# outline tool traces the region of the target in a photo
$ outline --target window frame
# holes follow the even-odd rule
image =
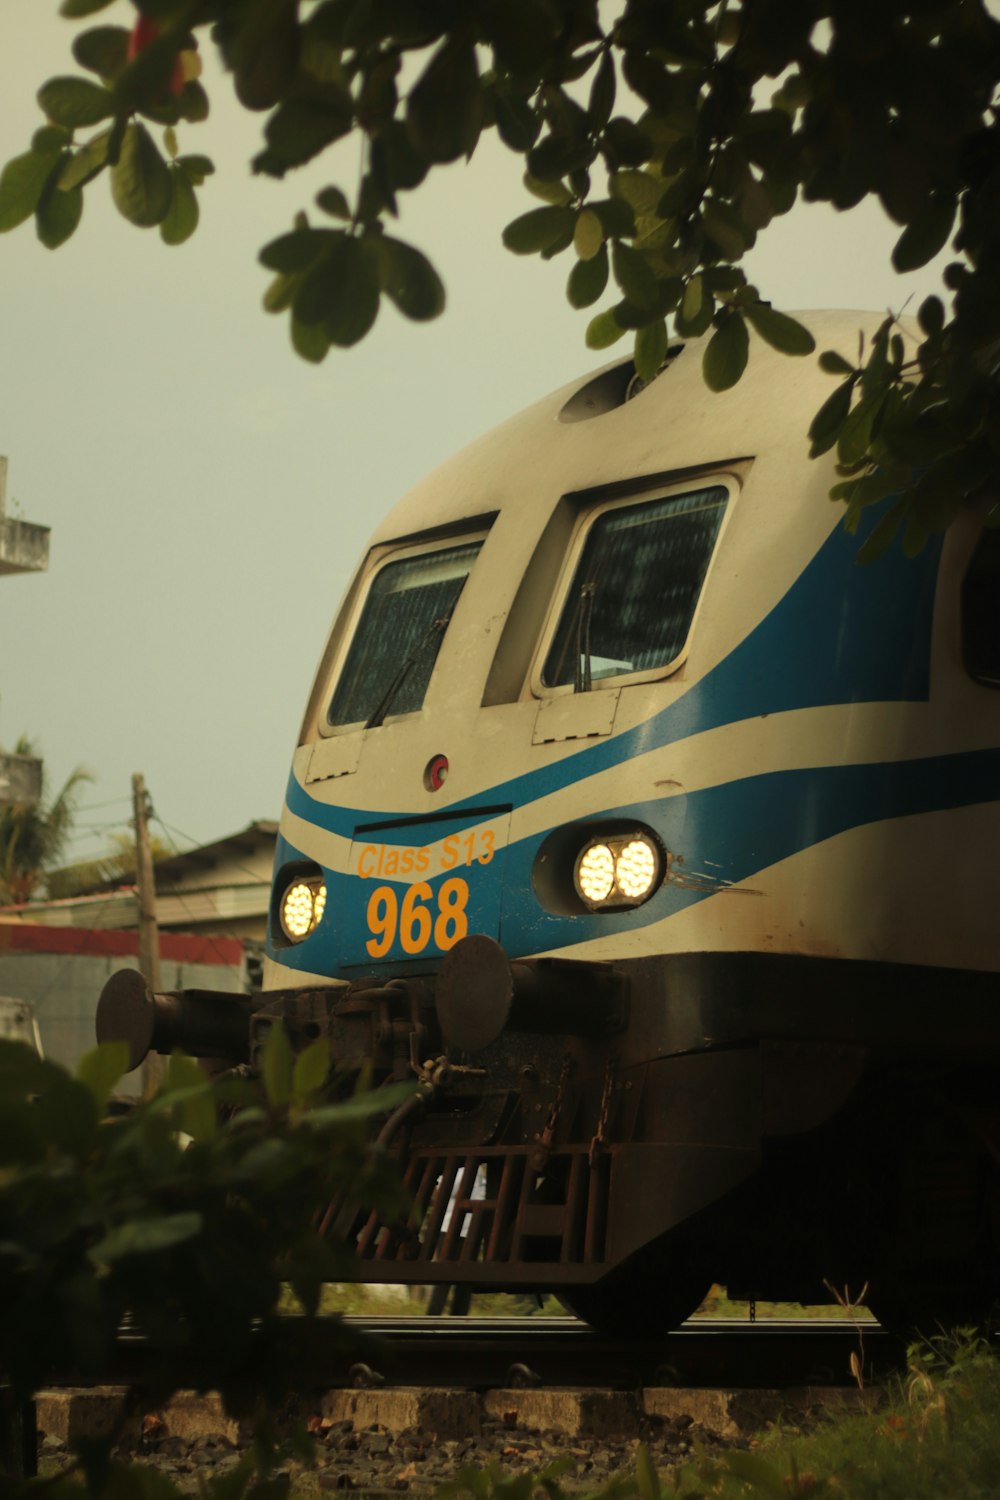
[[[652,485],[647,481],[623,491],[618,485],[612,498],[594,496],[588,504],[586,496],[576,497],[582,500],[534,655],[530,673],[530,691],[535,698],[547,699],[576,693],[574,682],[550,685],[543,682],[542,674],[562,618],[583,552],[593,528],[603,516],[620,510],[685,496],[700,490],[717,488],[726,490],[727,497],[719,531],[708,560],[703,581],[683,643],[675,656],[668,662],[653,668],[605,675],[593,680],[590,691],[597,692],[663,680],[675,674],[685,664],[715,563],[741,488],[738,478],[729,471],[710,471],[686,475],[683,480]]]
[[[410,537],[387,543],[372,549],[366,562],[355,598],[343,623],[337,648],[326,674],[324,688],[318,704],[318,729],[322,739],[365,731],[366,719],[332,724],[329,716],[341,677],[365,612],[375,581],[385,568],[393,564],[478,543],[479,547],[466,578],[467,583],[481,555],[490,527],[479,522],[469,531],[449,528],[448,533],[422,539]],[[398,714],[390,707],[385,722],[415,718],[423,709],[437,670],[437,661],[451,628],[451,620],[442,638],[423,700],[419,708]],[[464,583],[455,607],[461,602],[465,587]]]

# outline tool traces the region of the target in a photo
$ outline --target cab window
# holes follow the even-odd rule
[[[327,721],[334,726],[361,722],[374,727],[388,714],[413,713],[421,708],[447,625],[483,541],[478,540],[447,548],[426,552],[386,563],[375,575],[332,699]]]
[[[728,502],[728,490],[720,485],[637,504],[620,505],[604,510],[591,525],[541,674],[544,686],[574,685],[577,691],[587,691],[594,681],[664,668],[681,655]]]

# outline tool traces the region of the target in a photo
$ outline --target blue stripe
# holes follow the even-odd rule
[[[542,910],[531,886],[536,852],[550,830],[519,841],[506,849],[500,941],[512,958],[648,926],[748,879],[759,871],[842,832],[872,822],[1000,800],[1000,747],[910,761],[824,767],[770,772],[662,800],[629,804],[600,811],[599,817],[628,819],[655,829],[676,860],[672,878],[647,904],[628,912],[566,916]],[[330,925],[298,948],[276,954],[283,963],[317,972],[337,973],[343,963],[345,934]],[[359,881],[330,872],[328,910],[346,912],[357,905]],[[278,850],[278,865],[300,856],[282,839]],[[732,900],[754,900],[752,892],[733,891]]]

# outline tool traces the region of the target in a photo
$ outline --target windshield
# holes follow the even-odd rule
[[[729,496],[726,488],[715,486],[679,496],[615,508],[601,513],[590,529],[544,668],[541,681],[551,687],[573,683],[579,691],[597,679],[652,670],[668,665],[683,650]]]
[[[380,722],[385,713],[402,714],[417,711],[421,707],[448,622],[482,542],[477,541],[446,549],[428,552],[386,564],[375,576],[331,703],[328,720],[331,725]]]

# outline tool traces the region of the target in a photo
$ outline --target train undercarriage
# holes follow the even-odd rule
[[[323,1223],[357,1249],[359,1280],[553,1291],[585,1320],[618,1332],[677,1326],[716,1281],[736,1296],[791,1301],[863,1300],[891,1327],[982,1322],[1000,1290],[1000,1108],[995,1101],[996,1056],[983,1054],[981,1016],[996,999],[996,976],[768,955],[686,955],[605,966],[547,959],[510,962],[491,939],[475,936],[456,945],[436,976],[401,976],[246,996],[197,991],[153,997],[132,970],[110,980],[98,1013],[99,1039],[127,1039],[135,1066],[147,1049],[184,1051],[255,1069],[271,1027],[280,1021],[297,1051],[322,1034],[330,1038],[337,1088],[349,1089],[363,1066],[376,1084],[415,1080],[416,1092],[376,1126],[380,1145],[395,1155],[412,1206],[404,1218],[388,1223],[346,1201],[327,1207]]]

